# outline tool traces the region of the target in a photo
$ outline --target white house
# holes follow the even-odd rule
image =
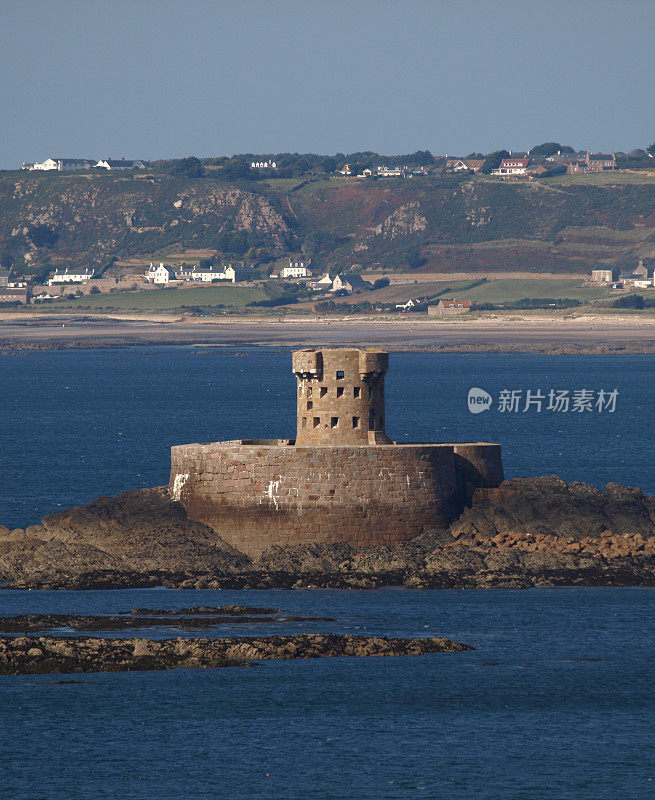
[[[69,171],[90,169],[96,164],[95,160],[89,159],[80,159],[48,158],[41,162],[36,162],[26,168],[31,170],[42,171]]]
[[[303,261],[297,261],[289,260],[289,267],[283,267],[280,272],[280,278],[302,278],[311,276],[311,272],[308,270]]]
[[[48,281],[48,285],[71,283],[85,283],[93,277],[95,270],[92,268],[72,268],[70,269],[66,268],[62,270],[56,269],[53,275]]]
[[[308,285],[310,289],[317,291],[325,291],[330,290],[332,286],[333,279],[328,272],[320,278],[314,281],[311,281]]]
[[[122,159],[118,160],[108,159],[100,160],[95,164],[95,168],[103,168],[107,170],[120,170],[143,169],[147,168],[145,162],[138,160],[130,160]]]
[[[163,285],[167,284],[176,279],[176,275],[173,269],[162,262],[161,261],[157,267],[151,261],[149,269],[145,272],[145,277],[147,281],[154,284]]]
[[[377,172],[378,176],[383,177],[399,177],[403,175],[407,167],[399,167],[377,166]]]
[[[195,267],[184,264],[179,267],[177,274],[177,279],[185,281],[189,281],[193,280],[193,274]]]
[[[212,266],[206,267],[195,266],[191,276],[193,280],[204,282],[221,281],[228,281],[234,283],[237,281],[237,272],[233,266],[230,265],[224,268]]]
[[[501,160],[499,167],[493,170],[491,174],[494,175],[507,177],[524,176],[530,164],[530,159],[526,157],[509,157]]]
[[[408,300],[408,301],[402,304],[397,304],[394,306],[398,309],[401,309],[406,312],[411,310],[411,309],[415,307],[416,303],[411,299]]]

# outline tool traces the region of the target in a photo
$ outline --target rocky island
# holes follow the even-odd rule
[[[536,585],[585,585],[590,586],[655,585],[655,498],[637,489],[609,484],[604,492],[584,483],[568,483],[555,476],[507,480],[495,489],[475,489],[470,505],[446,528],[432,530],[400,544],[356,547],[346,542],[269,547],[258,557],[250,557],[223,541],[210,526],[189,519],[182,503],[171,499],[166,488],[135,490],[45,517],[41,524],[11,531],[0,526],[0,578],[5,588],[112,588],[164,586],[179,588],[290,588],[308,586],[343,588],[371,588],[388,585],[416,588],[523,588]]]

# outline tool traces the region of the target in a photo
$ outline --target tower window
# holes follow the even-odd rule
[[[343,396],[344,392],[344,387],[337,387],[337,396],[338,398]]]
[[[353,429],[359,429],[360,427],[360,418],[356,416],[352,416],[352,425]]]
[[[331,428],[335,428],[338,427],[339,418],[337,417],[331,417]]]
[[[302,421],[301,426],[303,429],[306,428],[307,419],[306,417],[302,417]]]
[[[323,386],[321,386],[320,389],[320,396],[321,398],[325,396],[327,393],[327,387]]]
[[[336,372],[336,379],[339,380],[344,378],[344,371],[340,370],[339,370],[337,371]]]
[[[313,420],[313,427],[316,428],[319,426],[320,422],[320,418],[318,417],[314,417]]]
[[[307,393],[307,397],[311,397],[312,395],[312,386],[308,387],[306,393]]]
[[[361,391],[360,387],[354,387],[354,398],[359,398],[360,396]]]
[[[307,402],[307,410],[311,410],[313,407],[313,401],[309,400]]]

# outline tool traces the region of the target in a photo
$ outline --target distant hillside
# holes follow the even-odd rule
[[[434,272],[503,270],[580,272],[597,262],[633,263],[641,256],[655,256],[655,177],[617,174],[543,181],[506,183],[487,178],[436,174],[425,177],[357,181],[350,179],[238,181],[168,176],[62,175],[0,172],[0,257],[3,264],[29,273],[58,264],[91,264],[100,269],[117,258],[146,257],[163,249],[212,248],[225,258],[246,257],[257,263],[302,250],[320,268],[409,268]]]

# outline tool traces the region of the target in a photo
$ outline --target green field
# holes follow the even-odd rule
[[[578,300],[582,302],[606,298],[610,296],[610,292],[607,288],[589,283],[583,283],[578,279],[561,279],[505,279],[491,280],[467,290],[454,292],[453,295],[459,299],[467,299],[477,303],[502,303],[513,302],[528,298],[550,298],[557,299],[562,298]]]
[[[655,168],[654,171],[634,172],[611,171],[602,173],[594,173],[578,174],[554,176],[550,178],[541,179],[548,185],[561,185],[566,186],[585,185],[598,186],[639,185],[648,184],[655,185]]]
[[[135,310],[168,310],[186,306],[197,306],[208,307],[213,306],[240,307],[252,302],[266,299],[272,295],[260,287],[208,286],[204,288],[172,289],[93,295],[53,303],[51,307],[57,309],[66,308],[77,309],[81,308]]]

